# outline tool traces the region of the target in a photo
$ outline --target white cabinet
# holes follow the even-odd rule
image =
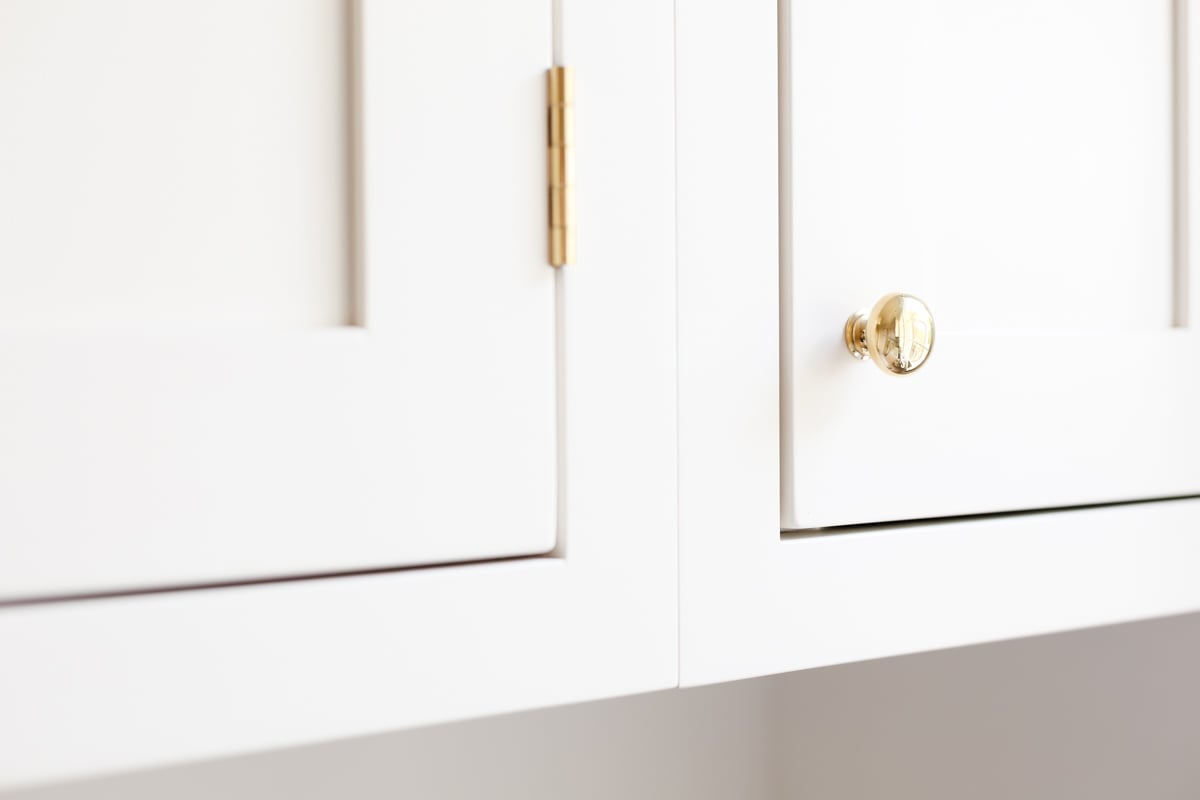
[[[774,3],[680,6],[677,17],[680,507],[680,682],[691,685],[1200,609],[1200,498],[1200,349],[1194,324],[1198,301],[1189,261],[1195,216],[1196,86],[1197,22],[1184,3],[784,0]],[[931,357],[918,372],[895,378],[850,357],[842,333],[847,316],[893,290],[925,298],[938,325]]]
[[[0,599],[196,584],[543,553],[556,547],[557,494],[556,273],[546,264],[546,77],[553,45],[549,3],[346,3],[338,0],[160,3],[143,0],[47,3],[13,0],[0,11],[0,424]]]
[[[668,1],[573,2],[550,3],[454,4],[361,0],[364,316],[355,323],[208,321],[225,296],[215,290],[197,323],[120,332],[94,318],[83,330],[34,331],[26,318],[0,349],[0,584],[5,594],[135,586],[152,592],[0,605],[0,786],[144,767],[676,686],[677,676],[673,7]],[[546,78],[553,30],[560,60],[576,70],[577,263],[557,272],[546,265]],[[398,563],[550,549],[551,553],[477,563],[385,570]],[[66,489],[99,486],[90,515]],[[239,24],[255,2],[216,5]],[[169,581],[234,579],[245,584],[190,587]],[[367,566],[373,574],[297,576]],[[308,14],[312,5],[281,3],[270,8]],[[3,263],[0,281],[18,282],[21,272]],[[314,18],[308,33],[322,42],[329,31]],[[285,286],[308,285],[308,273],[286,275]],[[296,579],[256,582],[284,571]]]
[[[191,3],[170,13],[147,0],[16,2],[0,9],[0,211],[0,466],[0,784],[8,785],[352,736],[525,708],[751,676],[1200,609],[1199,343],[1190,257],[1200,82],[1186,48],[1200,36],[1183,3],[804,0],[741,3],[593,2],[443,4],[421,1]],[[846,352],[842,327],[849,313],[896,289],[924,297],[938,322],[933,357],[916,375],[889,378]],[[547,265],[546,69],[554,62],[575,67],[577,263],[557,272]]]
[[[1176,38],[1172,3],[1136,0],[977,2],[796,0],[785,5],[781,31],[782,525],[798,529],[1186,495],[1200,492],[1200,415],[1200,341],[1189,323],[1188,193],[1185,31]],[[841,330],[848,314],[893,290],[923,298],[937,322],[934,352],[919,372],[895,381],[847,357]]]

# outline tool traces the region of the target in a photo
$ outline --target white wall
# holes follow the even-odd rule
[[[11,795],[26,800],[179,798],[476,798],[787,798],[920,800],[1015,798],[1155,799],[1200,797],[1200,615],[846,666],[728,685],[594,703],[135,774]]]

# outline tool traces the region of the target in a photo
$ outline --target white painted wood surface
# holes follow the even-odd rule
[[[1200,339],[1193,329],[1174,329],[1173,5],[1129,0],[989,3],[793,0],[784,37],[783,110],[783,527],[808,528],[1200,493],[1200,415]],[[907,291],[926,299],[939,325],[934,354],[920,373],[895,382],[849,357],[841,340],[845,317],[889,291]]]
[[[793,0],[787,37],[790,62],[783,89],[790,98],[790,160],[793,288],[798,338],[820,337],[824,305],[835,306],[834,335],[847,314],[893,288],[917,293],[934,307],[940,333],[1158,331],[1172,324],[1172,1],[1160,0],[1012,0],[999,5],[982,0]]]
[[[350,249],[350,35],[344,0],[222,0],[165,4],[148,0],[6,0],[0,7],[0,237],[0,330],[147,326],[322,326],[347,324],[352,316],[352,253]]]
[[[905,526],[845,534],[784,540],[779,527],[779,368],[776,168],[772,146],[776,120],[775,9],[770,3],[741,6],[736,14],[700,5],[680,6],[677,17],[677,108],[679,191],[680,681],[685,686],[1200,609],[1196,567],[1200,560],[1200,500]],[[1137,356],[1158,362],[1161,372],[1148,376],[1133,362],[1096,402],[1122,401],[1122,414],[1089,432],[1097,438],[1085,451],[1109,467],[1119,455],[1141,460],[1121,469],[1126,489],[1147,487],[1134,468],[1165,480],[1171,467],[1195,480],[1195,448],[1186,457],[1166,433],[1186,438],[1195,419],[1186,395],[1152,395],[1130,375],[1153,381],[1196,381],[1196,360],[1179,348],[1168,362],[1140,349]],[[1073,485],[1070,473],[1049,474],[1038,461],[1082,458],[1053,448],[1077,441],[1056,431],[1038,429],[1045,434],[1023,459],[1005,449],[997,465],[1007,472]],[[869,397],[828,399],[813,422],[845,430],[844,407],[879,410],[882,391],[903,391],[914,382],[892,381],[853,361],[874,381]],[[835,459],[826,479],[862,508],[875,508],[870,472],[855,458],[853,470]],[[950,461],[932,475],[938,495],[951,505],[978,471]],[[1175,330],[1150,340],[1186,347],[1189,334]],[[934,356],[960,367],[951,336]],[[1055,403],[1054,396],[1035,384],[1013,389]],[[712,41],[719,40],[730,58],[711,59]],[[881,438],[864,413],[855,424]],[[984,380],[976,368],[962,378],[969,385]],[[908,475],[914,466],[887,464]],[[713,155],[737,152],[736,160]]]
[[[253,1],[166,11],[154,3],[126,0],[116,5],[5,3],[4,36],[31,53],[6,53],[2,86],[45,112],[15,126],[23,166],[0,194],[38,224],[0,246],[3,291],[35,304],[0,336],[0,599],[344,571],[545,552],[556,546],[556,277],[545,261],[545,72],[551,52],[550,7],[541,1],[453,7],[437,2],[363,2],[361,28],[362,237],[347,232],[349,158],[338,143],[352,120],[335,99],[347,68],[330,54],[346,50],[348,3]],[[363,294],[356,327],[311,325],[341,314],[348,288],[329,294],[329,310],[310,309],[329,281],[311,275],[320,261],[344,284],[351,245],[361,254]],[[50,309],[51,325],[27,325],[47,287],[79,275],[106,285],[108,293],[79,299],[104,319],[81,317],[72,299]],[[88,92],[75,81],[114,70],[97,103],[114,94],[111,108],[43,109]],[[172,305],[158,289],[167,284],[185,289],[225,256],[201,294]],[[238,118],[233,132],[229,107],[254,99],[274,104]],[[335,117],[289,143],[290,129],[327,114]],[[255,311],[294,289],[278,318]],[[42,172],[62,204],[45,203],[36,185]],[[79,52],[64,44],[86,23],[88,40]],[[45,216],[61,206],[63,227],[51,236]],[[108,296],[132,297],[130,324]],[[86,62],[32,69],[75,54]],[[225,92],[242,72],[249,76],[239,95]],[[181,325],[149,324],[179,312]],[[226,61],[209,72],[200,56]],[[243,180],[268,196],[238,191]],[[164,163],[178,163],[179,172],[161,176]],[[156,196],[169,183],[177,195]],[[316,197],[329,183],[334,197]]]
[[[215,797],[253,797],[257,800],[326,800],[331,794],[363,800],[394,800],[397,796],[443,800],[560,800],[578,798],[725,800],[1001,800],[1058,797],[1116,800],[1193,797],[1200,786],[1200,767],[1195,754],[1200,705],[1194,677],[1200,670],[1200,616],[1189,616],[933,653],[679,691],[662,692],[189,765],[4,795],[7,800],[205,800]]]
[[[164,3],[147,0],[7,0],[0,4],[0,226],[0,330],[174,327],[283,327],[344,325],[352,321],[351,180],[351,32],[346,0],[218,0]]]
[[[1181,612],[1199,608],[1200,499],[907,526],[823,537],[781,538],[776,8],[771,4],[566,3],[563,59],[578,69],[580,259],[553,284],[558,316],[510,321],[482,340],[413,290],[414,283],[500,324],[497,283],[466,282],[460,258],[431,244],[462,240],[457,227],[388,225],[457,201],[449,185],[429,196],[410,192],[448,169],[435,155],[467,132],[411,126],[412,109],[444,109],[445,95],[432,89],[480,77],[444,54],[444,39],[464,31],[461,9],[365,0],[366,264],[365,329],[157,332],[152,339],[117,330],[80,339],[67,330],[20,333],[21,348],[0,348],[0,435],[26,457],[0,462],[0,479],[17,489],[1,512],[57,532],[73,519],[105,519],[140,498],[136,556],[121,568],[179,578],[179,553],[201,564],[232,563],[250,577],[286,556],[330,567],[362,530],[382,550],[412,554],[413,542],[362,520],[400,513],[405,501],[438,503],[438,529],[508,542],[504,503],[529,511],[529,501],[506,493],[497,476],[537,478],[479,443],[496,435],[529,446],[521,430],[494,425],[514,399],[498,362],[507,332],[558,328],[542,357],[559,368],[561,464],[556,520],[551,556],[357,576],[0,608],[0,785],[11,786],[293,745],[521,709]],[[1101,385],[1118,399],[1147,401],[1120,419],[1110,453],[1154,457],[1140,466],[1158,486],[1172,465],[1194,470],[1170,441],[1129,439],[1189,410],[1187,392],[1145,399],[1142,388]],[[284,547],[260,548],[244,539],[161,541],[145,532],[204,525],[232,533],[268,530],[288,536]],[[78,573],[122,561],[96,543],[57,543],[54,557]],[[513,41],[484,20],[469,51],[509,59]],[[1163,344],[1178,375],[1192,333],[1147,331],[1139,343]],[[98,487],[74,507],[35,487],[51,477]],[[543,236],[502,215],[479,249]],[[211,497],[214,487],[235,493],[245,518],[224,518],[190,499]],[[190,457],[188,490],[153,458],[130,465],[148,451]],[[49,409],[71,424],[52,428],[35,380],[61,388]],[[394,389],[416,373],[440,391],[414,397]],[[80,440],[120,461],[65,459]],[[343,426],[312,430],[312,409],[329,411]],[[39,561],[5,543],[6,569]],[[546,404],[554,405],[554,369],[539,370]],[[527,88],[541,110],[541,63]],[[510,119],[513,104],[494,94],[496,118]],[[528,293],[546,294],[540,260]],[[410,272],[406,253],[439,259]],[[552,419],[524,406],[530,426]],[[551,456],[555,434],[535,429]],[[1086,455],[1109,459],[1099,442]]]
[[[359,576],[0,609],[0,785],[6,786],[286,746],[513,710],[665,688],[677,683],[677,588],[675,395],[673,81],[670,2],[567,3],[564,56],[578,70],[579,263],[562,274],[564,393],[564,497],[556,556]],[[490,530],[490,518],[464,514],[478,498],[464,493],[454,519]],[[388,14],[413,5],[370,1],[364,11]]]

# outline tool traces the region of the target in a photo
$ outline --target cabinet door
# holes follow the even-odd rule
[[[1200,356],[1188,295],[1187,128],[1186,33],[1168,0],[1017,0],[1000,4],[977,0],[793,0],[781,38],[783,423],[783,527],[796,529],[1186,495],[1199,492]],[[934,350],[921,370],[897,380],[849,357],[842,331],[849,314],[896,290],[921,297],[937,323]]]
[[[545,87],[552,31],[549,3],[352,3],[341,0],[226,0],[163,4],[147,0],[9,0],[0,6],[0,399],[0,599],[413,565],[546,552],[555,545],[556,481],[555,275],[546,254]]]
[[[6,788],[364,735],[485,715],[669,688],[678,684],[678,595],[675,247],[674,4],[669,0],[554,3],[555,59],[576,73],[577,263],[556,273],[558,392],[563,399],[557,540],[551,555],[298,580],[0,606],[0,794]],[[477,79],[498,98],[475,99],[486,111],[460,130],[427,120],[420,127],[398,114],[376,137],[368,109],[366,161],[385,159],[388,197],[394,200],[424,167],[445,172],[439,140],[491,149],[513,112],[500,80],[458,62],[488,50],[484,39],[462,48],[464,30],[485,30],[510,49],[521,40],[507,29],[520,4],[452,5],[455,23],[421,30],[440,8],[393,0],[363,0],[367,96],[378,108],[396,93],[387,80],[412,69],[405,107],[436,108],[458,119],[464,109],[442,83],[466,90]],[[433,530],[496,538],[519,526],[498,491],[527,463],[456,435],[437,448],[411,453],[412,473],[428,458],[427,469],[468,469]],[[477,355],[460,364],[442,363],[438,386],[409,385],[409,391],[441,391],[447,408],[410,424],[436,424],[432,433],[456,434],[440,414],[466,408],[459,422],[479,432],[470,414],[496,416],[518,384],[500,384],[482,356],[504,344],[485,340]],[[438,249],[428,251],[435,275],[467,293],[486,268]],[[386,208],[368,215],[368,255],[398,255],[394,238],[423,237],[424,230],[376,221]],[[488,240],[472,251],[475,229],[458,229],[439,244],[475,252],[500,246],[504,231],[483,220]],[[535,94],[539,167],[544,156],[544,71],[538,66],[522,82]],[[418,505],[430,486],[387,473],[380,488]],[[388,375],[401,355],[410,376],[427,357],[418,346],[380,359],[377,368]],[[540,288],[544,250],[527,277],[530,293]],[[491,211],[516,228],[518,212],[498,203]],[[375,257],[371,276],[402,267]],[[420,530],[398,526],[380,535],[402,539]],[[489,484],[471,485],[485,466],[496,467]],[[444,391],[470,380],[478,384],[459,397]],[[429,221],[417,197],[403,209]],[[374,312],[365,325],[373,338],[383,317]],[[368,174],[368,199],[384,187]],[[545,203],[539,192],[537,223],[544,219]],[[387,286],[373,276],[367,294]],[[438,200],[439,184],[422,199]],[[388,150],[396,137],[406,148]]]

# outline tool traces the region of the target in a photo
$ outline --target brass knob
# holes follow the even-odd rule
[[[924,364],[932,350],[935,333],[933,317],[927,306],[915,296],[899,293],[891,293],[881,298],[869,312],[861,311],[851,315],[845,324],[844,335],[847,348],[854,357],[861,360],[868,358],[888,374],[906,375],[916,371]]]

